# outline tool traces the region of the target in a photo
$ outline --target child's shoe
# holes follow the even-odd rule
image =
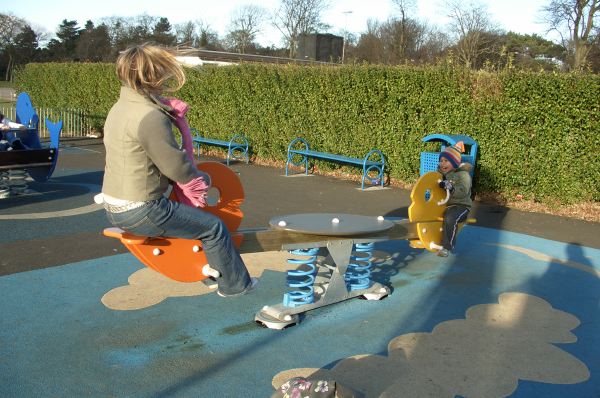
[[[449,253],[449,251],[447,249],[443,248],[437,252],[437,256],[442,257],[448,257]]]
[[[12,141],[11,146],[13,150],[24,150],[29,149],[20,139],[16,139]]]

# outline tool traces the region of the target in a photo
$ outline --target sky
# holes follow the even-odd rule
[[[82,28],[88,19],[96,23],[102,18],[114,16],[131,17],[145,14],[158,17],[166,17],[173,26],[184,22],[201,20],[220,36],[224,37],[234,11],[245,5],[255,5],[263,7],[266,15],[275,11],[281,0],[178,0],[175,7],[170,1],[160,0],[106,0],[90,2],[82,0],[13,0],[2,6],[0,13],[9,13],[25,19],[35,28],[42,28],[53,34],[63,19],[76,20]],[[323,14],[323,21],[333,27],[326,33],[341,34],[345,31],[356,34],[366,31],[368,19],[383,21],[396,14],[396,10],[391,0],[329,0],[330,6]],[[537,34],[545,37],[544,25],[538,24],[540,8],[551,0],[476,0],[477,4],[481,4],[487,8],[492,20],[502,29],[524,34]],[[417,11],[412,16],[431,25],[442,27],[447,23],[444,0],[417,0]],[[281,34],[267,22],[257,40],[263,46],[281,46]]]

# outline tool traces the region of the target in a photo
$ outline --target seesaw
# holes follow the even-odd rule
[[[356,297],[372,300],[379,300],[390,294],[389,288],[370,279],[370,259],[374,242],[405,239],[413,246],[436,252],[436,246],[441,240],[442,217],[447,193],[437,185],[442,175],[436,172],[427,173],[420,178],[411,192],[412,203],[409,209],[409,220],[391,221],[383,218],[339,213],[315,213],[286,215],[273,218],[269,221],[269,228],[238,230],[243,216],[240,206],[244,199],[244,192],[238,175],[226,166],[217,162],[203,162],[198,164],[199,169],[209,174],[219,197],[203,209],[223,219],[240,253],[287,250],[297,257],[290,261],[298,266],[296,270],[288,271],[288,285],[299,290],[287,293],[282,304],[264,307],[254,316],[257,322],[270,328],[281,329],[299,322],[299,314],[320,307]],[[117,228],[108,228],[103,231],[106,236],[117,238],[145,265],[174,280],[182,282],[195,282],[220,275],[208,266],[200,241],[176,238],[136,236]],[[319,249],[326,250],[327,254],[322,261],[316,260]]]

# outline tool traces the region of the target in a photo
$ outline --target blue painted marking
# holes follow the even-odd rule
[[[114,311],[103,306],[99,299],[108,291],[127,284],[128,276],[142,267],[132,255],[126,254],[0,277],[2,325],[0,334],[0,396],[173,396],[177,397],[271,395],[271,378],[280,371],[302,367],[331,367],[339,360],[358,354],[386,354],[389,341],[397,336],[414,332],[429,332],[443,321],[464,319],[466,310],[476,305],[496,303],[500,294],[507,292],[522,292],[542,298],[554,308],[576,316],[582,323],[571,332],[578,338],[575,343],[555,345],[576,357],[590,369],[590,379],[579,384],[560,385],[520,381],[513,397],[533,397],[596,396],[600,390],[600,318],[597,311],[600,298],[600,279],[591,273],[563,265],[562,261],[576,262],[595,270],[600,269],[600,250],[554,242],[530,236],[471,226],[466,226],[458,239],[456,255],[443,259],[424,251],[410,248],[405,240],[376,244],[376,255],[390,258],[373,278],[393,286],[393,294],[384,301],[349,300],[306,313],[300,325],[281,331],[260,328],[253,323],[254,314],[264,305],[279,302],[285,289],[285,273],[264,270],[258,290],[242,299],[223,299],[212,293],[203,296],[170,298],[154,306],[134,311]],[[560,261],[550,262],[536,259],[497,244],[514,245],[545,254]]]

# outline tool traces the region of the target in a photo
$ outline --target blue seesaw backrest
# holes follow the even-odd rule
[[[16,107],[16,122],[24,125],[28,127],[32,127],[36,128],[39,126],[30,126],[31,123],[37,121],[33,119],[36,114],[35,110],[32,105],[30,97],[27,93],[20,93],[17,98]]]

